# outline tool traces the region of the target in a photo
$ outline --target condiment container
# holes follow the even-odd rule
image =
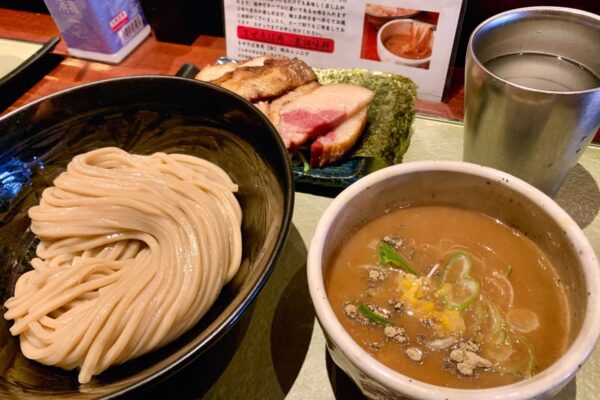
[[[138,0],[107,0],[103,1],[85,0],[44,0],[67,45],[70,54],[76,57],[111,63],[119,63],[149,35],[151,31]]]

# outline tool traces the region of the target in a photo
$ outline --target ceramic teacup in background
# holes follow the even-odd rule
[[[570,171],[593,138],[600,125],[600,16],[575,9],[553,7],[528,7],[509,11],[490,18],[475,29],[470,39],[467,51],[465,77],[465,123],[464,160],[501,169],[527,181],[551,196],[555,195]]]

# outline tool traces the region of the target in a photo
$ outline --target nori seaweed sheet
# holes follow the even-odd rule
[[[361,69],[314,69],[321,84],[340,83],[348,83],[362,86],[371,90],[376,94],[368,107],[367,125],[364,133],[352,152],[351,157],[360,157],[369,158],[372,164],[387,166],[402,162],[402,158],[408,148],[410,141],[411,128],[415,114],[414,106],[417,88],[415,84],[408,78],[390,73],[372,71]]]

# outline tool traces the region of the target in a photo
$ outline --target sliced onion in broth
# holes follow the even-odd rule
[[[519,332],[525,333],[533,331],[539,328],[540,324],[538,319],[537,314],[529,310],[520,308],[516,308],[508,311],[507,316],[507,321],[511,327],[515,330]]]
[[[496,292],[496,296],[493,296],[495,300],[496,304],[501,305],[507,308],[512,307],[514,300],[514,291],[512,285],[508,279],[503,275],[495,271],[492,273],[493,277],[486,277],[485,281],[489,286],[493,286],[493,290]],[[490,288],[488,286],[488,291]]]

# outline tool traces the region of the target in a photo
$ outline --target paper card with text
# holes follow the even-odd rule
[[[418,95],[421,99],[438,101],[442,98],[455,45],[464,2],[460,0],[332,0],[325,1],[308,0],[224,0],[227,56],[240,60],[266,54],[275,54],[300,58],[313,67],[330,68],[365,68],[377,71],[391,72],[409,77],[419,86]]]

